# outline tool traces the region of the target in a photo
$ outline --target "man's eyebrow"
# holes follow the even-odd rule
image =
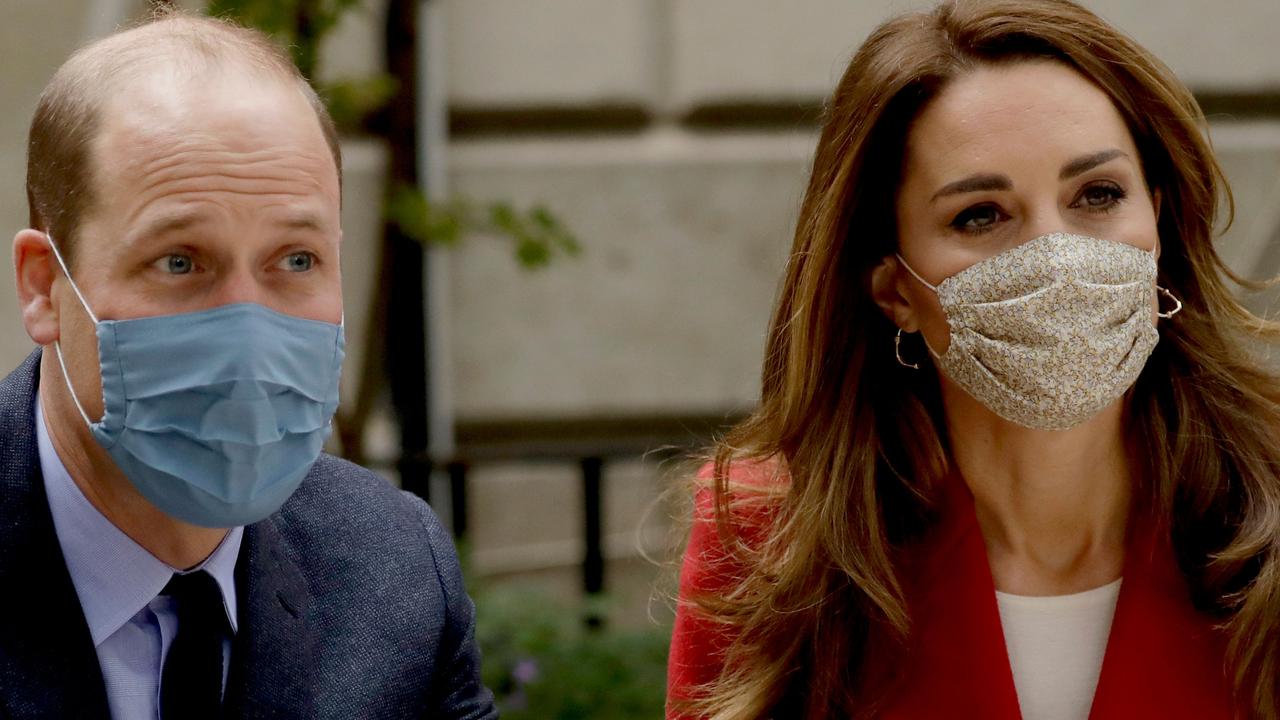
[[[190,229],[209,220],[205,213],[198,211],[180,211],[164,214],[145,224],[133,237],[140,241]],[[276,224],[290,230],[302,230],[326,232],[328,224],[318,215],[307,210],[282,217]]]
[[[1008,190],[1012,188],[1012,183],[1008,176],[1000,174],[975,174],[948,184],[944,186],[934,194],[929,202],[933,202],[943,197],[952,195],[972,192]]]
[[[1119,157],[1128,157],[1127,153],[1117,148],[1112,148],[1080,157],[1064,165],[1059,176],[1060,181],[1068,180],[1086,172],[1096,167]]]
[[[307,211],[304,211],[296,213],[290,214],[279,220],[277,224],[291,230],[307,230],[324,233],[328,228],[328,224],[321,219],[317,214]]]
[[[141,229],[134,234],[135,242],[189,229],[208,220],[205,213],[197,211],[179,211],[165,214],[143,225]]]

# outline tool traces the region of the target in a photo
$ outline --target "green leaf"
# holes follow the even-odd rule
[[[320,93],[336,125],[341,129],[348,132],[358,130],[367,117],[386,106],[400,88],[395,78],[387,74],[381,74],[366,78],[341,80],[326,84],[321,89]]]
[[[576,239],[545,206],[537,205],[531,209],[530,216],[535,225],[547,235],[549,245],[562,251],[571,256],[577,255],[581,249]]]
[[[208,0],[205,11],[211,15],[228,18],[247,26],[256,28],[270,34],[289,52],[302,74],[310,80],[316,78],[321,47],[325,39],[337,26],[346,13],[361,6],[361,0]]]
[[[524,228],[515,210],[510,204],[503,202],[498,202],[491,205],[489,211],[490,221],[497,230],[510,235],[518,240],[524,236]]]
[[[546,244],[530,238],[522,238],[517,241],[516,251],[519,262],[526,268],[538,268],[546,266],[551,261],[551,253],[549,248]]]
[[[409,186],[400,186],[395,189],[388,198],[385,208],[386,217],[400,228],[405,235],[423,244],[435,244],[452,245],[458,242],[462,234],[462,226],[458,214],[448,207],[438,208],[432,205],[419,190]]]
[[[488,214],[493,233],[506,236],[514,242],[517,261],[526,269],[539,269],[550,264],[558,251],[571,256],[578,254],[580,248],[575,238],[565,229],[548,209],[542,206],[535,206],[526,213],[521,213],[507,202],[496,202],[491,205]]]
[[[268,33],[287,45],[293,43],[297,35],[296,22],[299,0],[210,0],[206,7],[207,14],[234,20],[241,24],[256,28]]]

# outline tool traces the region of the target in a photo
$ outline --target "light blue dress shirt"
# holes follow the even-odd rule
[[[49,439],[41,404],[37,398],[37,432],[39,459],[56,534],[94,643],[104,681],[111,714],[115,720],[154,720],[159,717],[160,682],[163,662],[177,630],[177,616],[172,598],[158,595],[177,571],[149,553],[108,520],[86,498],[67,471]],[[244,528],[233,528],[207,560],[192,570],[202,569],[210,573],[219,586],[233,634],[238,627],[234,572]],[[231,649],[230,637],[223,646],[223,680],[225,689]]]

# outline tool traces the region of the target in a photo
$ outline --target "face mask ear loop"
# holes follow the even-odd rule
[[[900,254],[895,253],[895,256],[904,268],[916,279],[935,293],[937,293],[937,287],[933,285],[926,280],[915,271]],[[935,352],[924,337],[922,332],[921,337],[928,352],[935,358],[941,359],[941,355]]]
[[[59,251],[51,235],[50,233],[45,233],[55,258],[80,302],[96,326],[98,323],[98,319],[89,306],[80,290],[72,278],[68,268]],[[56,354],[60,367],[62,377],[77,409],[87,425],[92,427],[93,423],[89,418],[70,382],[59,340],[55,340],[54,344]]]
[[[914,278],[936,293],[938,288],[926,280],[915,271],[900,254],[895,253],[895,256],[902,265]]]
[[[54,345],[64,382],[70,394],[77,409],[87,425],[92,427],[93,423],[89,418],[78,398],[70,382],[66,367],[60,347],[60,343],[56,340]]]
[[[97,317],[90,307],[71,275],[67,266],[63,259],[50,233],[46,233],[50,246],[57,261],[77,297],[89,316],[96,325],[99,321]]]

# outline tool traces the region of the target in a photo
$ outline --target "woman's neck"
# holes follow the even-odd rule
[[[1110,583],[1121,575],[1131,492],[1131,477],[1122,424],[1122,401],[1117,401],[1083,424],[1064,431],[1031,430],[1003,420],[958,388],[943,380],[943,395],[953,456],[960,473],[974,496],[978,522],[984,537],[995,586],[1000,591],[1022,595],[1061,595],[1082,591]]]

